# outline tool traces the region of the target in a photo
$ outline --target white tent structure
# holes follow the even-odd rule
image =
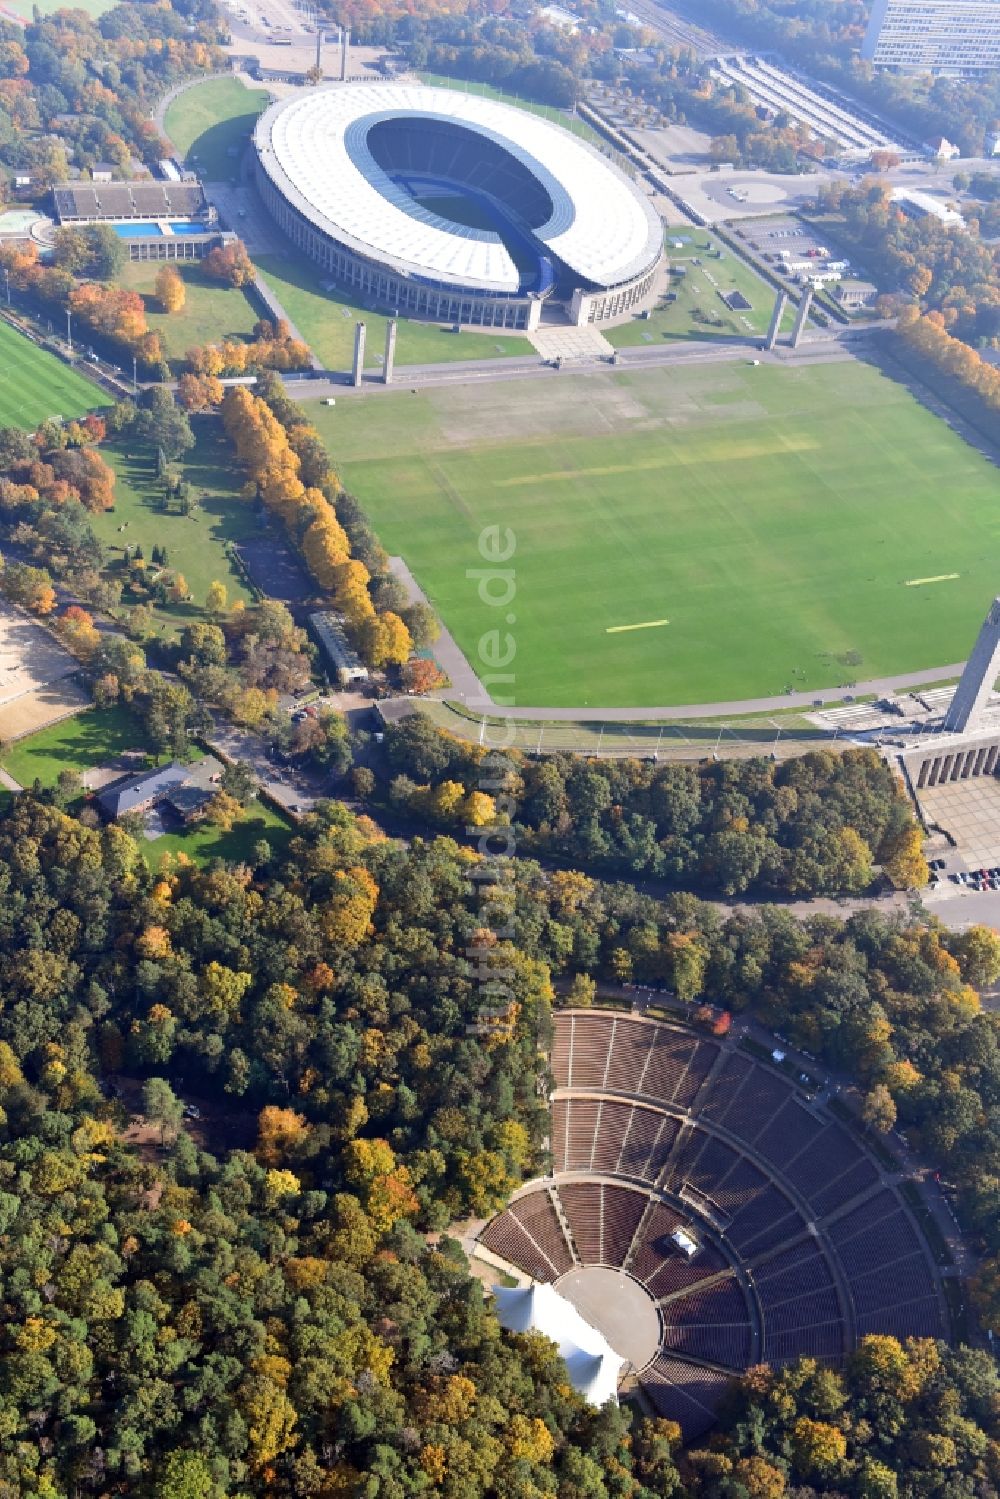
[[[533,1283],[529,1286],[510,1288],[495,1285],[493,1292],[498,1318],[502,1327],[513,1332],[539,1331],[554,1342],[565,1362],[574,1388],[592,1405],[601,1406],[611,1399],[617,1404],[617,1386],[626,1362],[616,1354],[602,1333],[588,1324],[575,1307],[550,1285]]]

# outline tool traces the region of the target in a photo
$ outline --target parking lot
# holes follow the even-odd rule
[[[797,215],[783,214],[741,222],[735,231],[756,253],[779,269],[783,263],[801,264],[814,263],[818,270],[827,262],[847,259],[846,255],[830,238],[825,228],[822,233]]]

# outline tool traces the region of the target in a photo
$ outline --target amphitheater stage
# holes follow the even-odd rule
[[[611,1347],[620,1357],[628,1360],[636,1371],[641,1371],[658,1353],[662,1338],[661,1316],[656,1304],[649,1292],[631,1276],[616,1269],[598,1266],[586,1266],[569,1272],[555,1284],[559,1294],[572,1303],[589,1324],[604,1335]]]

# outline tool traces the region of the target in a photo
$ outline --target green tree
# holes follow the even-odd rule
[[[144,1116],[160,1128],[161,1143],[165,1143],[168,1136],[172,1138],[176,1137],[182,1125],[184,1114],[184,1106],[181,1100],[176,1097],[168,1081],[159,1077],[151,1077],[144,1083],[142,1093],[142,1104]]]

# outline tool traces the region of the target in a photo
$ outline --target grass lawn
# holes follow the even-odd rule
[[[168,566],[182,572],[194,597],[194,602],[153,606],[162,636],[175,635],[189,620],[203,618],[202,606],[210,583],[217,579],[227,584],[230,602],[251,598],[229,561],[224,544],[258,533],[254,508],[237,492],[241,479],[231,450],[215,418],[194,418],[197,443],[183,462],[184,475],[203,498],[192,517],[158,510],[161,488],[151,451],[136,444],[103,450],[118,473],[115,510],[91,517],[95,532],[109,550],[113,574],[117,575],[125,545],[140,544],[148,564],[154,544],[168,548]],[[139,602],[126,593],[125,603]]]
[[[203,822],[176,833],[168,833],[152,840],[138,838],[140,849],[151,868],[157,869],[164,855],[183,854],[196,863],[203,864],[214,858],[221,858],[231,862],[240,862],[250,859],[255,843],[265,838],[275,852],[283,852],[292,832],[291,824],[269,805],[261,801],[254,801],[228,833]]]
[[[366,508],[386,548],[404,556],[471,660],[485,630],[509,630],[516,645],[512,693],[517,704],[646,706],[739,700],[796,689],[812,691],[965,658],[995,588],[1000,526],[994,467],[899,385],[856,361],[808,367],[725,365],[560,377],[548,383],[515,382],[393,394],[315,412],[336,466]],[[498,607],[482,602],[466,570],[484,567],[478,539],[489,525],[513,532],[515,598]]]
[[[422,72],[418,75],[425,84],[442,87],[506,103],[543,117],[558,124],[583,139],[598,146],[603,146],[602,137],[583,119],[565,110],[504,92],[486,83],[457,79],[429,72]]]
[[[23,786],[31,786],[37,777],[45,787],[54,785],[61,771],[67,769],[81,772],[107,762],[127,750],[146,749],[147,743],[140,720],[126,707],[118,705],[106,709],[92,708],[8,746],[0,759],[3,768]]]
[[[375,372],[384,349],[386,317],[371,311],[339,289],[331,293],[322,292],[320,284],[327,276],[302,258],[290,246],[284,256],[257,256],[256,263],[299,331],[327,368],[345,370],[352,366],[356,321],[363,318],[367,326],[366,367]],[[399,319],[395,365],[453,362],[530,355],[534,352],[528,340],[519,335],[465,331],[458,334],[437,324]]]
[[[91,409],[109,404],[102,390],[49,352],[35,345],[31,340],[7,323],[0,321],[0,425],[14,425],[32,430],[50,416],[77,417]]]
[[[677,295],[674,303],[656,308],[649,319],[638,318],[603,332],[614,346],[623,348],[668,340],[693,340],[765,335],[770,322],[776,293],[774,289],[732,251],[707,230],[688,226],[666,230],[667,255],[671,265],[686,269],[684,277],[670,276],[668,291]],[[740,291],[751,304],[751,310],[730,311],[718,292]],[[790,332],[796,311],[792,305],[785,312],[781,329]]]
[[[248,88],[235,77],[209,79],[183,92],[168,106],[165,117],[165,131],[180,155],[188,159],[188,165],[197,166],[199,176],[208,181],[229,181],[236,176],[240,157],[258,116],[269,103],[267,91]]]
[[[185,352],[194,345],[221,341],[224,337],[250,335],[260,315],[253,307],[242,289],[225,287],[207,277],[198,264],[189,262],[172,263],[181,275],[186,287],[186,305],[178,312],[169,315],[162,311],[153,289],[157,274],[162,267],[153,261],[126,264],[120,278],[122,285],[143,295],[150,329],[161,334],[171,363],[179,367],[185,366]]]

